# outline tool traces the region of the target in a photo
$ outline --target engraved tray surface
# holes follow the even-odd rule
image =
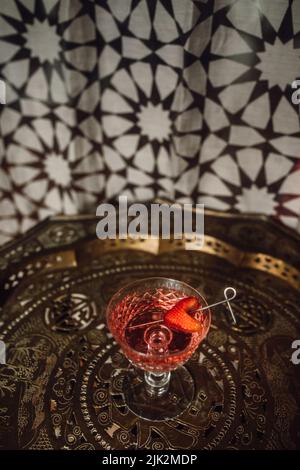
[[[95,238],[96,219],[92,216],[56,217],[43,222],[15,242],[5,245],[0,251],[0,338],[7,344],[7,365],[0,365],[0,449],[119,449],[134,448],[157,449],[263,449],[300,448],[300,367],[291,363],[291,343],[300,337],[300,257],[298,236],[264,217],[230,215],[209,211],[206,216],[205,243],[200,250],[189,241],[148,240],[100,241]],[[196,391],[192,405],[179,418],[161,423],[144,421],[127,410],[120,388],[120,372],[128,364],[108,332],[105,322],[105,307],[112,294],[122,286],[135,279],[157,275],[180,279],[199,289],[210,302],[223,298],[223,287],[232,286],[239,292],[234,307],[238,322],[238,326],[232,327],[225,306],[214,309],[212,327],[209,334],[187,365],[194,378]]]

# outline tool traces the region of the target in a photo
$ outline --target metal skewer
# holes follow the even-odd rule
[[[236,318],[232,309],[232,307],[230,303],[236,296],[236,291],[237,290],[232,287],[228,287],[224,289],[224,294],[225,300],[220,301],[200,308],[196,310],[191,311],[191,313],[195,313],[201,311],[226,303],[231,315],[234,324],[237,324]],[[133,329],[151,325],[163,322],[163,319],[159,319],[161,320],[157,320],[150,322],[139,324],[128,327],[129,330]],[[232,291],[232,294],[229,298],[228,293],[230,291]]]
[[[236,290],[232,287],[227,287],[226,289],[225,287],[224,294],[225,300],[220,301],[198,309],[196,310],[194,310],[190,313],[194,313],[196,312],[205,310],[216,306],[221,304],[226,303],[232,317],[234,325],[235,324],[237,323],[236,318],[234,314],[231,306],[230,303],[236,296]],[[232,297],[228,297],[228,291],[232,291],[234,293],[230,296]]]

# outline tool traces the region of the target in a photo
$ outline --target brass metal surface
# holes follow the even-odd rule
[[[91,216],[55,217],[38,225],[24,236],[0,248],[0,338],[7,344],[7,364],[0,367],[0,448],[33,449],[91,449],[95,448],[198,449],[226,449],[300,448],[299,433],[300,414],[299,367],[291,362],[291,343],[300,337],[300,239],[296,234],[263,217],[231,215],[207,211],[206,216],[206,231],[204,245],[200,247],[192,240],[123,240],[100,241],[95,236],[96,219]],[[108,300],[117,289],[134,279],[158,275],[180,279],[198,288],[210,302],[221,300],[224,287],[231,285],[239,291],[234,306],[238,324],[232,327],[225,306],[214,309],[212,328],[206,340],[187,364],[195,383],[195,395],[191,407],[179,418],[161,423],[151,423],[138,418],[127,409],[120,391],[119,373],[129,365],[106,329],[105,310]]]

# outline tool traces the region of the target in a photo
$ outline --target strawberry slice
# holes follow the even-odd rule
[[[196,297],[186,297],[177,302],[176,305],[169,310],[164,314],[164,323],[171,329],[187,333],[191,333],[200,332],[202,328],[201,323],[194,318],[191,317],[188,313],[201,307],[201,305]]]

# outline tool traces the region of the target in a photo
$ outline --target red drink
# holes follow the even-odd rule
[[[172,330],[165,325],[163,321],[164,313],[176,305],[178,301],[188,296],[184,292],[171,288],[157,287],[145,292],[130,292],[118,301],[112,309],[109,321],[109,327],[112,333],[121,345],[124,352],[129,360],[137,366],[147,371],[164,372],[170,371],[185,363],[195,350],[208,331],[210,323],[210,315],[206,312],[198,312],[196,317],[202,327],[199,333],[188,333]]]
[[[122,378],[121,387],[125,402],[129,409],[139,416],[149,420],[159,421],[176,417],[186,410],[193,398],[195,389],[193,380],[189,371],[182,365],[186,362],[209,331],[211,316],[210,310],[205,300],[197,290],[181,281],[159,277],[152,277],[135,281],[122,288],[112,297],[107,308],[107,321],[109,329],[121,348],[124,354],[133,365],[144,370],[144,380],[137,368],[129,367],[118,371]],[[207,310],[200,311],[200,304]]]

